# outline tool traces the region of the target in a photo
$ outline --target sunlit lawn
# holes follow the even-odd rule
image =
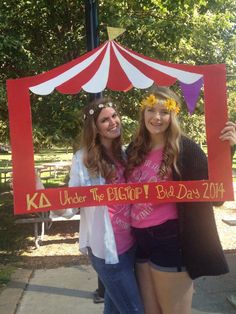
[[[65,149],[49,149],[47,150],[43,150],[38,153],[35,153],[34,156],[35,164],[39,164],[43,163],[59,161],[66,161],[71,160],[72,154],[72,150],[70,150],[67,152],[66,153]],[[11,161],[11,154],[9,153],[0,153],[0,167],[2,167],[10,165]]]
[[[63,161],[71,161],[72,157],[72,150],[69,150],[68,153],[65,149],[61,149],[55,148],[57,149],[52,149],[44,150],[39,153],[34,154],[35,167],[42,166],[45,164]],[[57,186],[63,184],[67,180],[68,174],[67,172],[61,173],[59,172],[57,176],[54,178],[49,172],[45,171],[41,173],[41,179],[44,185],[47,186]],[[11,166],[11,154],[9,153],[5,153],[0,155],[0,170],[6,168],[10,168]],[[5,189],[8,184],[4,184],[0,183],[0,190]]]
[[[13,262],[17,261],[22,251],[26,250],[29,241],[28,237],[32,232],[32,226],[26,226],[22,229],[22,225],[16,224],[14,222],[16,218],[13,213],[13,197],[10,191],[10,186],[8,181],[5,183],[1,182],[0,185],[0,289],[9,279],[12,269],[1,266],[5,265],[9,262]],[[35,162],[35,166],[40,166],[46,163],[51,163],[63,161],[71,161],[72,155],[72,151],[67,152],[66,150],[58,149],[54,149],[50,150],[46,150],[34,155]],[[41,179],[45,187],[57,187],[66,184],[69,170],[62,173],[61,172],[57,173],[56,177],[52,176],[47,172],[43,172]],[[11,166],[11,154],[5,153],[0,155],[0,170]],[[44,179],[45,175],[49,177],[48,179]]]

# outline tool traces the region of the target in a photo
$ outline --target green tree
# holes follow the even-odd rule
[[[1,14],[0,23],[0,52],[1,64],[0,107],[0,135],[4,134],[4,140],[8,133],[7,108],[7,104],[5,96],[5,80],[8,78],[14,78],[35,75],[69,61],[82,54],[86,51],[85,46],[84,8],[83,1],[68,1],[60,0],[56,1],[52,0],[49,1],[33,0],[0,1],[0,10]],[[36,97],[32,97],[32,108],[33,120],[35,124],[34,129],[35,144],[40,139],[41,144],[36,146],[49,145],[55,143],[61,132],[61,143],[68,142],[68,137],[73,135],[77,126],[73,118],[70,124],[65,122],[58,126],[63,113],[67,120],[73,116],[74,110],[73,105],[70,114],[68,110],[69,99],[65,100],[64,106],[61,106],[63,100],[61,95],[59,96],[54,96],[47,103]],[[40,105],[43,102],[45,106],[43,109]],[[55,118],[50,120],[51,117]],[[72,130],[71,134],[68,133]]]
[[[179,63],[201,64],[216,63],[226,63],[228,76],[229,110],[231,117],[235,118],[235,89],[236,81],[234,76],[235,70],[236,48],[236,2],[231,0],[142,0],[138,1],[130,0],[99,0],[99,20],[100,42],[107,40],[106,26],[125,27],[127,31],[117,39],[120,43],[136,51],[157,59]],[[8,124],[7,105],[5,93],[5,79],[35,75],[51,69],[61,64],[65,63],[86,52],[85,23],[85,12],[84,1],[62,0],[2,0],[0,4],[0,46],[1,70],[0,77],[1,81],[0,90],[0,141],[8,136]],[[79,131],[81,124],[81,108],[87,103],[87,95],[83,93],[68,97],[55,93],[42,99],[32,95],[32,111],[35,140],[41,136],[40,145],[52,145],[56,144],[69,145],[70,139]],[[126,93],[115,93],[109,90],[103,93],[111,95],[122,104],[121,109],[123,116],[134,121],[137,115],[139,101],[144,91],[133,90]],[[191,119],[186,113],[185,121],[198,124],[201,119],[202,112],[197,111]],[[132,134],[133,128],[124,129],[128,139]],[[127,123],[128,126],[136,124]],[[190,127],[188,132],[193,132]]]

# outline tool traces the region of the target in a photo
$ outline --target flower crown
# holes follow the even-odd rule
[[[154,94],[150,94],[150,95],[146,97],[146,98],[142,100],[141,105],[141,109],[143,110],[147,107],[152,107],[156,104],[161,101],[162,103],[162,100],[159,100]],[[163,103],[167,109],[168,111],[172,111],[176,113],[177,115],[180,111],[180,108],[176,101],[172,98],[169,98],[165,100],[164,99]]]
[[[111,103],[113,102],[109,102],[104,104],[102,103],[100,103],[96,105],[97,106],[93,108],[95,109],[90,109],[87,114],[84,114],[84,120],[86,120],[88,116],[92,116],[98,109],[100,109],[108,107],[114,107],[112,108],[116,107],[115,104]]]

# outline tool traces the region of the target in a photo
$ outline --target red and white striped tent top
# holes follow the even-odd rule
[[[191,107],[195,106],[191,102],[195,103],[198,97],[200,89],[202,85],[202,79],[203,75],[200,73],[194,73],[192,69],[187,71],[184,65],[173,64],[156,60],[145,56],[122,46],[114,41],[108,41],[100,46],[68,63],[44,73],[37,75],[36,84],[29,88],[32,92],[38,95],[47,95],[53,92],[54,89],[63,94],[75,94],[79,93],[81,89],[89,93],[98,93],[107,88],[116,91],[127,91],[133,87],[143,89],[150,87],[154,82],[158,85],[165,86],[169,86],[173,84],[178,80],[185,96],[188,95],[185,100]]]

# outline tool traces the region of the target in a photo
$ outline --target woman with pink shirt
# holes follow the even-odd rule
[[[131,222],[137,241],[136,264],[136,271],[142,297],[146,314],[190,314],[193,291],[193,279],[200,276],[225,274],[229,271],[218,236],[214,217],[212,204],[203,202],[192,203],[132,204],[131,209]],[[167,87],[154,87],[145,99],[141,103],[140,122],[135,138],[127,150],[128,158],[126,172],[127,182],[143,182],[203,180],[208,178],[207,161],[206,156],[199,146],[182,134],[177,118],[180,108],[180,101],[177,95]],[[228,121],[219,139],[229,141],[231,145],[236,144],[236,125]]]
[[[105,303],[104,314],[117,314],[144,313],[141,299],[134,272],[134,238],[131,231],[130,220],[130,205],[108,205],[106,206],[93,206],[80,208],[80,223],[79,246],[81,252],[89,255],[91,262],[99,277],[105,287]],[[126,161],[121,143],[121,121],[115,104],[111,101],[107,99],[99,99],[84,107],[84,125],[81,140],[81,148],[73,155],[69,184],[70,187],[82,186],[92,186],[110,184],[125,183],[124,172]],[[63,215],[69,217],[76,213],[76,209],[66,209]]]

